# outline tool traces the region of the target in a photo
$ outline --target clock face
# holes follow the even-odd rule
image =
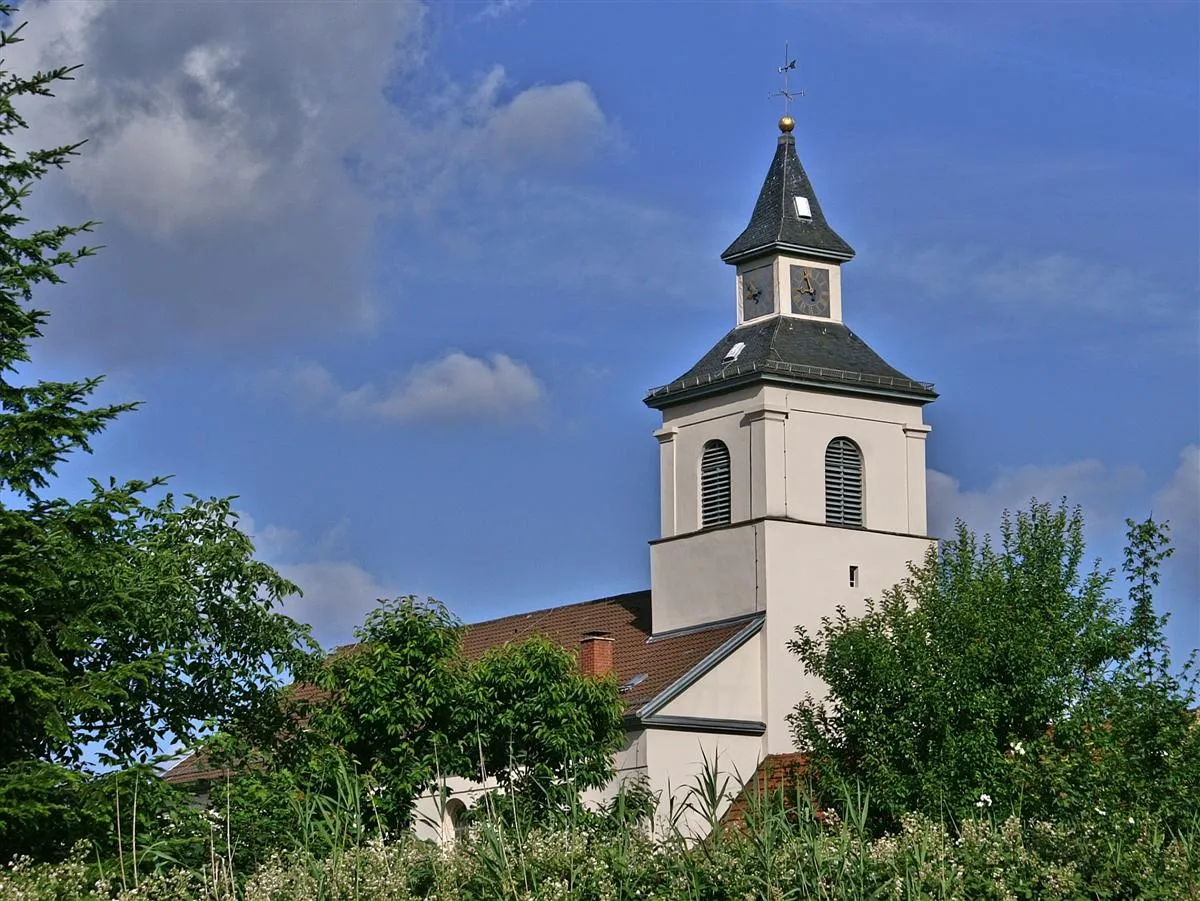
[[[822,317],[830,317],[830,275],[827,269],[792,264],[790,268],[791,310],[794,314]]]
[[[742,273],[741,286],[742,320],[747,321],[774,312],[774,279],[771,265]]]

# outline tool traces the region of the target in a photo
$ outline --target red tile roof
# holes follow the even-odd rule
[[[541,634],[565,648],[576,651],[585,634],[607,632],[613,639],[614,673],[622,688],[627,714],[633,714],[746,626],[745,618],[652,637],[650,591],[643,591],[519,614],[464,626],[463,649],[468,658],[476,659],[488,649]],[[185,783],[224,777],[224,770],[210,768],[201,752],[187,757],[163,775],[167,782]],[[292,696],[311,700],[318,692],[312,685],[296,685],[290,689]]]
[[[746,781],[721,820],[726,825],[739,826],[745,824],[746,815],[750,811],[752,802],[756,803],[778,796],[781,790],[785,806],[794,800],[792,793],[796,785],[805,778],[808,762],[806,754],[797,752],[766,755],[760,762],[753,776]]]

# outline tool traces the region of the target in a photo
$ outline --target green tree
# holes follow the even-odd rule
[[[1127,541],[1123,570],[1130,587],[1125,627],[1128,655],[1049,731],[1013,760],[1027,807],[1040,814],[1087,820],[1103,819],[1128,826],[1144,819],[1175,832],[1194,827],[1200,808],[1200,726],[1195,709],[1194,654],[1178,673],[1172,665],[1163,631],[1167,617],[1155,614],[1152,589],[1159,583],[1159,566],[1171,553],[1167,525],[1150,519],[1140,523],[1127,519]]]
[[[825,699],[804,698],[790,718],[799,747],[810,754],[818,786],[834,795],[849,781],[865,782],[882,824],[893,824],[908,810],[962,816],[981,806],[1037,808],[1050,815],[1066,794],[1089,798],[1100,780],[1083,777],[1085,736],[1124,734],[1126,729],[1165,730],[1155,741],[1138,741],[1164,761],[1180,754],[1194,732],[1186,713],[1191,694],[1157,668],[1153,679],[1137,675],[1162,647],[1160,625],[1148,598],[1163,554],[1162,532],[1143,525],[1131,532],[1132,613],[1128,620],[1108,594],[1112,576],[1095,566],[1084,572],[1083,522],[1080,511],[1034,503],[1029,510],[1003,520],[1000,548],[979,541],[961,522],[954,536],[858,618],[841,611],[813,634],[801,628],[791,646],[807,670],[830,686]],[[1127,777],[1143,765],[1108,754],[1106,767],[1124,767]],[[1132,717],[1133,707],[1153,700],[1153,713]],[[1151,780],[1161,796],[1171,779]]]
[[[343,807],[358,787],[369,793],[356,812],[368,830],[396,831],[411,824],[416,800],[453,776],[494,782],[515,797],[531,816],[576,803],[582,790],[603,785],[613,774],[612,756],[623,738],[622,707],[615,679],[595,679],[581,674],[575,654],[539,636],[493,648],[474,661],[463,655],[462,626],[439,601],[408,596],[380,603],[356,632],[357,644],[339,650],[306,675],[308,686],[296,692],[288,708],[295,724],[267,754],[233,741],[225,757],[236,764],[240,774],[228,788],[217,786],[217,793],[239,823],[269,822],[280,843],[259,836],[252,854],[258,860],[296,839],[278,826],[293,816],[297,799],[327,798],[324,803]]]
[[[462,769],[462,743],[453,729],[462,706],[464,671],[459,623],[440,602],[408,596],[380,603],[356,631],[357,644],[335,652],[313,681],[324,694],[307,714],[310,729],[299,736],[290,751],[293,768],[309,782],[327,781],[329,760],[322,756],[327,748],[341,749],[349,762],[381,789],[376,800],[383,821],[394,829],[408,825],[414,799],[434,785],[440,775],[449,775]]]
[[[580,673],[575,655],[544,637],[536,637],[490,649],[469,670],[467,721],[463,730],[469,745],[476,742],[479,752],[472,767],[461,774],[473,778],[492,777],[512,790],[527,793],[535,803],[561,795],[555,788],[565,788],[569,796],[604,785],[612,776],[612,757],[625,735],[622,726],[623,705],[614,678],[597,679]]]
[[[22,76],[0,65],[0,724],[0,860],[40,843],[45,848],[68,843],[84,825],[73,813],[88,746],[110,765],[152,758],[165,744],[189,742],[215,728],[257,728],[259,740],[269,740],[278,722],[274,698],[281,672],[300,663],[313,648],[307,630],[272,608],[296,587],[253,557],[252,541],[239,530],[228,499],[189,498],[182,507],[161,490],[164,480],[92,483],[90,494],[75,501],[52,495],[56,467],[73,454],[90,451],[90,440],[135,404],[88,405],[101,380],[20,382],[23,368],[31,362],[30,344],[40,336],[49,313],[32,305],[36,287],[61,283],[63,272],[94,252],[81,241],[94,223],[31,229],[22,209],[38,181],[78,153],[81,143],[24,152],[14,149],[12,137],[28,127],[16,106],[36,97],[51,97],[54,85],[71,78],[71,67]],[[0,6],[0,50],[20,40],[19,30],[7,27],[13,6]]]

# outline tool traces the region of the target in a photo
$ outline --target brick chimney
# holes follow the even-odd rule
[[[584,675],[600,677],[613,673],[613,649],[615,641],[611,633],[594,631],[585,634],[581,640],[579,662],[581,671]]]

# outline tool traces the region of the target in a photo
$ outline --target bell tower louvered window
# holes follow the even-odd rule
[[[863,526],[863,495],[864,481],[862,453],[857,445],[848,438],[839,437],[832,440],[827,447],[825,457],[826,522],[831,524]]]
[[[701,466],[700,490],[701,498],[701,527],[706,528],[729,523],[731,519],[731,486],[730,457],[728,449],[723,442],[715,440],[704,444]]]

